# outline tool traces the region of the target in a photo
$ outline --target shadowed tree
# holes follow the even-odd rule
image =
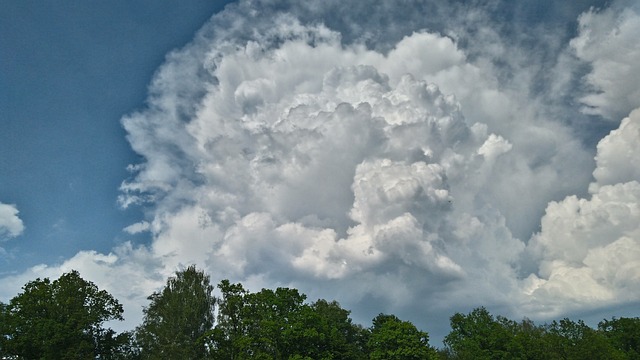
[[[547,325],[546,344],[551,359],[565,359],[570,360],[589,359],[614,360],[627,358],[622,351],[616,349],[605,335],[601,332],[595,330],[586,325],[582,320],[574,321],[565,318],[559,321],[554,321],[549,325]]]
[[[599,331],[605,335],[610,341],[614,348],[625,353],[628,359],[640,360],[640,318],[614,318],[611,320],[604,320],[598,324]]]

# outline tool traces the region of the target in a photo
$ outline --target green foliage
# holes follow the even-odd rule
[[[23,291],[6,304],[0,302],[0,358],[27,359],[222,359],[226,360],[249,359],[299,360],[334,359],[374,360],[383,359],[518,359],[522,360],[625,359],[640,360],[640,318],[616,318],[601,321],[595,330],[583,322],[564,319],[540,326],[527,319],[517,322],[501,316],[493,316],[484,308],[477,308],[466,314],[456,313],[450,318],[451,330],[444,340],[445,348],[437,350],[430,346],[428,334],[418,329],[409,321],[403,321],[393,315],[381,314],[374,318],[370,329],[352,323],[349,312],[334,301],[319,300],[307,304],[305,295],[292,288],[263,289],[255,293],[245,290],[242,285],[223,280],[218,286],[222,297],[214,299],[208,275],[191,266],[168,279],[162,291],[149,295],[150,304],[144,311],[144,322],[133,332],[116,333],[102,326],[105,321],[122,319],[122,306],[111,295],[82,279],[75,270],[54,281],[36,279],[26,284]],[[214,307],[217,303],[218,309],[214,318]]]
[[[227,280],[223,280],[218,286],[222,294],[218,302],[218,320],[214,329],[209,332],[207,339],[212,358],[219,359],[364,359],[363,338],[365,331],[359,326],[352,324],[348,311],[341,308],[337,302],[318,301],[311,305],[304,303],[306,296],[295,289],[279,288],[275,290],[264,289],[256,293],[247,292],[240,284],[232,284]]]
[[[506,319],[495,319],[485,308],[481,307],[475,309],[467,315],[456,313],[451,317],[450,322],[452,330],[445,338],[444,342],[447,347],[455,354],[457,359],[510,359],[509,348],[512,348],[512,338],[513,334],[508,330],[508,325],[510,325]]]
[[[622,359],[626,358],[624,354],[613,347],[604,334],[589,327],[580,320],[576,322],[567,319],[563,319],[559,321],[553,321],[547,328],[547,342],[551,347],[547,349],[553,354],[555,358],[564,359]]]
[[[568,319],[553,322],[547,325],[537,326],[527,318],[520,323],[499,316],[495,319],[485,308],[477,308],[467,315],[457,313],[451,317],[451,331],[445,338],[446,351],[440,352],[441,358],[450,359],[525,359],[529,360],[556,359],[570,360],[587,359],[633,359],[633,345],[631,338],[627,338],[625,331],[630,328],[618,328],[619,323],[615,321],[609,322],[605,321],[600,324],[600,330],[591,329],[582,321],[575,322]]]
[[[206,334],[207,343],[214,359],[227,359],[232,360],[239,359],[243,359],[245,355],[245,351],[250,345],[249,340],[245,335],[245,325],[243,321],[243,310],[245,303],[244,299],[248,292],[243,288],[241,284],[232,284],[227,280],[222,280],[218,286],[222,294],[218,302],[218,308],[217,323],[214,329],[210,331]]]
[[[341,308],[338,302],[334,301],[331,302],[321,299],[313,303],[309,308],[307,319],[309,319],[305,325],[306,329],[313,329],[319,335],[314,344],[317,350],[314,358],[320,359],[364,359],[365,350],[369,332],[361,326],[354,324],[349,316],[351,311]]]
[[[615,349],[624,353],[628,359],[636,360],[640,359],[640,318],[614,318],[611,320],[604,320],[598,324],[598,330],[604,334]]]
[[[213,289],[208,276],[191,265],[186,270],[177,272],[175,277],[169,278],[166,285],[162,291],[153,293],[148,299],[152,302],[144,311],[144,317],[142,325],[138,327],[136,335],[141,351],[142,359],[204,359],[208,353],[203,341],[203,336],[213,327],[215,299],[212,294]]]
[[[374,318],[370,336],[367,343],[371,360],[390,360],[431,359],[436,357],[435,350],[430,347],[428,343],[428,334],[419,330],[411,323],[407,321],[403,321],[392,315],[381,314]]]
[[[26,284],[22,292],[12,299],[9,304],[2,306],[2,338],[0,346],[4,354],[29,359],[113,359],[117,357],[118,349],[124,340],[123,336],[117,336],[113,330],[103,328],[103,322],[111,320],[123,320],[122,316],[123,310],[122,305],[104,290],[99,290],[96,285],[81,278],[77,271],[71,271],[52,282],[48,279],[37,279]]]

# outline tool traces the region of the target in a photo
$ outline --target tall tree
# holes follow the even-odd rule
[[[246,350],[249,346],[249,340],[245,335],[246,331],[243,316],[243,311],[245,304],[245,297],[248,293],[240,283],[234,284],[225,279],[218,284],[218,287],[221,292],[221,296],[217,301],[218,308],[217,317],[217,323],[214,329],[207,334],[207,339],[208,345],[212,351],[212,357],[216,359],[234,360],[246,358]]]
[[[144,309],[144,316],[143,323],[138,327],[136,336],[141,349],[142,359],[205,359],[207,351],[204,341],[204,335],[213,328],[214,320],[214,313],[215,299],[212,294],[213,290],[209,277],[194,266],[189,266],[186,270],[177,272],[175,277],[169,278],[165,287],[159,292],[155,292],[149,297],[150,305]]]
[[[14,297],[2,310],[2,345],[2,352],[6,355],[29,359],[111,359],[116,357],[116,353],[124,338],[116,335],[114,331],[103,327],[104,322],[111,320],[122,320],[123,307],[120,303],[104,290],[99,290],[96,285],[81,278],[76,270],[64,274],[58,279],[52,282],[47,278],[29,282],[23,288],[23,292]]]

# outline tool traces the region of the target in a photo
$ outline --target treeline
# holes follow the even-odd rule
[[[561,320],[538,326],[528,319],[517,322],[500,316],[493,317],[485,308],[477,308],[467,314],[456,313],[450,319],[451,331],[445,338],[443,348],[437,349],[430,345],[428,334],[410,323],[390,314],[379,314],[368,328],[353,323],[349,312],[334,301],[320,300],[306,303],[306,296],[291,288],[266,289],[253,293],[224,279],[217,285],[220,295],[216,298],[208,275],[192,266],[168,279],[164,289],[149,296],[150,303],[144,310],[143,322],[135,330],[118,334],[104,325],[107,321],[122,320],[123,306],[108,293],[85,280],[75,270],[54,281],[37,279],[26,284],[21,292],[7,304],[0,303],[0,359],[285,359],[289,360],[316,359],[640,359],[640,318],[616,318],[602,321],[595,330],[581,321]]]

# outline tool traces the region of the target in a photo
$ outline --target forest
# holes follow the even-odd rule
[[[450,330],[441,348],[429,344],[429,335],[407,320],[403,320],[392,314],[378,314],[368,327],[352,322],[349,310],[342,308],[338,302],[321,299],[308,303],[305,295],[292,288],[263,289],[258,292],[250,292],[240,284],[223,280],[219,282],[216,297],[208,274],[192,265],[168,278],[163,289],[150,295],[148,305],[143,311],[143,320],[133,331],[117,333],[105,325],[110,321],[123,319],[123,306],[111,294],[82,278],[76,270],[66,273],[56,280],[36,279],[24,285],[21,292],[5,304],[0,302],[0,359],[285,359],[289,360],[318,359],[640,359],[640,318],[614,318],[601,321],[595,329],[578,320],[563,319],[539,325],[528,319],[517,321],[493,315],[483,307],[473,309],[467,314],[457,313],[450,316]]]

